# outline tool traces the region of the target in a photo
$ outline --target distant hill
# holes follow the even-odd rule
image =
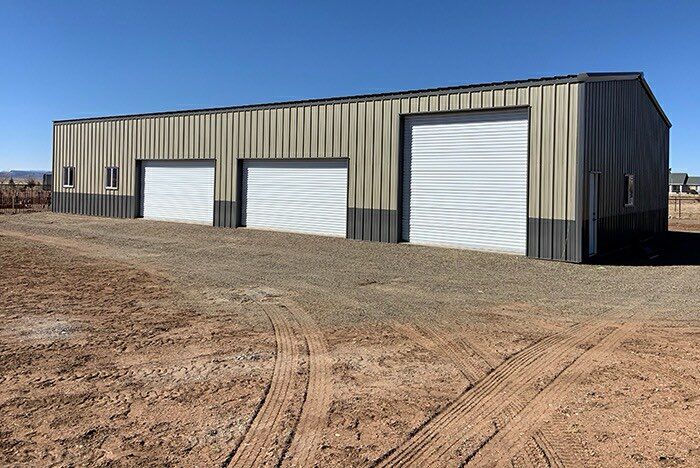
[[[51,171],[43,170],[11,170],[9,171],[0,171],[0,182],[7,182],[11,178],[17,183],[25,182],[32,179],[40,183],[44,174],[51,173]]]

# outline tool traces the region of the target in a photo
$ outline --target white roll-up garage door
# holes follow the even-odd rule
[[[311,161],[250,160],[243,163],[242,188],[243,200],[241,218],[242,224],[249,227],[318,234],[345,236],[346,232],[347,204],[347,162],[335,160],[325,161],[321,160]]]
[[[213,161],[144,161],[142,165],[142,216],[147,219],[205,224],[213,224],[215,170]]]
[[[404,128],[404,170],[402,231],[404,240],[414,243],[453,246],[473,249],[526,254],[528,125],[527,111],[489,111],[485,112],[407,117]]]

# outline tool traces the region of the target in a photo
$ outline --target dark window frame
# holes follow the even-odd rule
[[[115,166],[109,166],[105,168],[105,190],[118,190],[119,182],[119,167]]]
[[[62,177],[62,187],[67,188],[75,188],[75,166],[63,166]]]
[[[635,189],[636,191],[635,182],[635,174],[624,174],[624,207],[634,207],[635,199]]]

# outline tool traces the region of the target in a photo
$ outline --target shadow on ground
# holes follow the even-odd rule
[[[601,265],[662,266],[700,265],[700,232],[678,231],[669,231],[666,235],[621,251],[601,257],[596,263]]]

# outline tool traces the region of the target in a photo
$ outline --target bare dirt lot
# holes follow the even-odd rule
[[[674,229],[700,231],[700,196],[684,194],[685,195],[669,195],[669,226]]]
[[[658,258],[610,259],[603,265],[575,265],[484,253],[247,230],[37,213],[0,217],[0,465],[30,465],[367,466],[432,466],[481,465],[588,466],[700,465],[700,233],[673,233]]]

